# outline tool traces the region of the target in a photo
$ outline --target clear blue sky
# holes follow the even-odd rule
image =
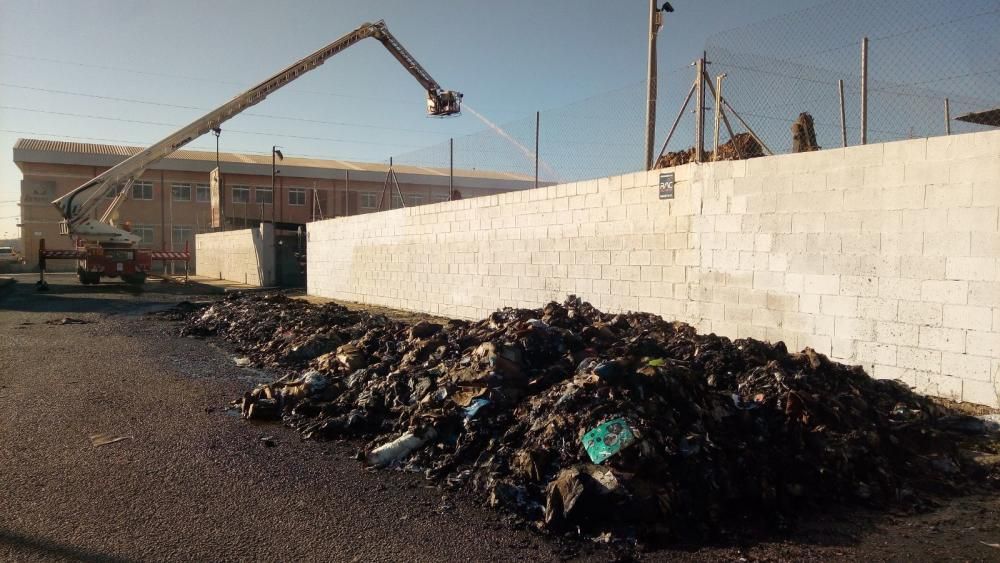
[[[644,80],[648,2],[641,0],[510,0],[503,2],[444,0],[300,1],[246,0],[146,2],[119,0],[0,0],[0,231],[0,238],[15,237],[20,173],[11,161],[11,145],[21,136],[148,145],[300,57],[369,20],[385,19],[391,30],[445,88],[462,91],[468,104],[499,124]],[[243,115],[223,125],[222,150],[267,152],[272,144],[282,145],[286,154],[378,161],[484,128],[469,114],[447,120],[427,119],[420,87],[376,41],[360,43],[249,111],[282,118]],[[660,66],[664,73],[690,63],[713,33],[820,3],[806,0],[673,0],[675,11],[660,36]],[[192,143],[192,148],[215,148],[210,135]],[[111,100],[106,97],[154,102],[159,105]],[[283,118],[296,118],[337,123],[317,123]]]

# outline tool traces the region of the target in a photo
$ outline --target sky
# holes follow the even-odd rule
[[[645,79],[648,3],[644,0],[510,0],[503,2],[445,0],[287,1],[238,0],[157,2],[129,0],[0,0],[0,223],[0,239],[17,237],[20,172],[12,162],[12,147],[19,136],[148,146],[307,54],[366,22],[384,18],[390,30],[444,88],[464,92],[466,105],[490,120],[501,124],[640,83]],[[366,39],[222,126],[222,151],[267,153],[274,144],[290,155],[378,162],[486,128],[470,111],[449,120],[426,117],[422,89],[376,41]],[[661,76],[678,70],[697,58],[710,35],[820,3],[809,0],[672,0],[674,8],[658,38]],[[187,147],[214,150],[216,140],[208,134]]]

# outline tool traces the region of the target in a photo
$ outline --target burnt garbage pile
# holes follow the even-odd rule
[[[373,319],[336,304],[329,303],[318,306],[277,293],[258,295],[234,293],[204,309],[191,313],[181,332],[183,336],[221,336],[235,343],[240,351],[246,354],[251,362],[259,366],[280,369],[302,367],[314,358],[337,348],[345,342],[357,339],[370,331],[374,323],[387,322],[384,318]]]
[[[423,471],[429,479],[470,491],[545,531],[651,538],[709,538],[738,527],[782,526],[820,505],[918,503],[930,495],[959,492],[976,478],[977,467],[959,452],[954,416],[895,382],[871,379],[859,368],[840,365],[811,350],[790,354],[783,345],[697,334],[691,326],[640,313],[606,314],[573,297],[537,310],[503,309],[478,322],[405,324],[332,305],[314,306],[279,296],[238,295],[191,315],[185,330],[194,334],[218,334],[236,340],[256,363],[294,369],[297,376],[254,388],[236,402],[246,418],[282,419],[311,439],[365,438],[368,465]]]

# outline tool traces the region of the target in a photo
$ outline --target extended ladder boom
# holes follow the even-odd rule
[[[76,234],[89,240],[135,244],[140,237],[106,223],[112,213],[127,197],[133,183],[149,167],[202,135],[207,133],[248,108],[259,103],[276,90],[322,64],[328,59],[369,36],[378,39],[427,91],[428,113],[433,116],[447,116],[459,113],[462,95],[458,92],[442,90],[440,86],[389,31],[383,20],[373,23],[364,23],[360,27],[300,60],[146,149],[130,157],[53,202],[64,218],[62,225],[63,234]],[[90,216],[106,198],[114,198],[99,221]]]

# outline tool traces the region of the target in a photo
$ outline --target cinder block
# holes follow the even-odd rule
[[[850,211],[825,213],[825,220],[822,225],[824,231],[835,233],[859,233],[863,231],[863,219],[868,214],[880,212]],[[793,219],[793,228],[794,230],[795,224]]]
[[[994,182],[1000,181],[1000,160],[994,155],[976,158],[956,160],[950,161],[949,168],[950,173],[949,180],[952,183],[981,182],[993,181]]]
[[[989,356],[993,358],[1000,359],[1000,333],[994,332],[978,331],[970,330],[967,334],[967,342],[965,351],[971,354],[985,356]]]
[[[817,352],[829,356],[832,352],[832,339],[828,336],[812,334],[800,334],[798,338],[799,346],[803,348],[807,347],[811,348]]]
[[[924,185],[914,186],[891,187],[883,189],[883,204],[887,210],[920,209],[924,208],[924,202],[926,195],[926,191]]]
[[[897,346],[897,358],[896,365],[901,368],[940,373],[942,353],[940,351],[917,348]]]
[[[896,345],[867,342],[856,342],[855,359],[859,362],[871,366],[875,364],[880,364],[890,366],[895,366],[897,362],[897,349]]]
[[[963,380],[963,388],[962,401],[993,407],[1000,407],[1000,377],[996,377],[993,381],[988,382],[971,380]]]
[[[965,354],[946,353],[942,354],[941,373],[965,379],[969,379],[981,381],[991,381],[990,375],[991,358],[982,356],[976,356]]]
[[[946,257],[903,256],[901,259],[900,276],[907,278],[929,280],[944,280],[946,268]]]
[[[883,321],[892,321],[897,319],[898,300],[893,299],[888,299],[876,297],[859,297],[858,302],[858,316],[861,318]]]
[[[966,331],[958,329],[939,328],[920,326],[919,345],[923,348],[945,352],[964,353],[966,349]]]
[[[835,275],[827,275],[805,274],[803,277],[803,289],[805,293],[821,295],[838,295],[840,287],[840,277]]]
[[[924,234],[920,232],[908,232],[904,233],[896,232],[890,233],[881,233],[875,236],[880,236],[880,250],[883,254],[906,256],[920,256],[923,252],[923,242]]]
[[[995,281],[999,279],[997,262],[996,258],[988,257],[947,257],[946,275],[948,279],[953,280],[988,281]]]
[[[969,283],[968,304],[995,307],[1000,307],[1000,282],[984,282],[974,281]]]
[[[835,319],[835,336],[838,338],[859,341],[875,341],[875,321],[864,319],[837,317]]]
[[[980,331],[990,331],[992,328],[993,316],[993,312],[989,307],[979,306],[951,305],[943,305],[943,326],[949,328],[955,328],[968,329]]]
[[[903,232],[917,232],[932,233],[945,232],[949,230],[947,226],[947,208],[940,209],[910,209],[893,212],[899,213],[901,218],[901,225],[899,229]]]
[[[956,207],[968,207],[972,205],[973,199],[973,184],[955,184],[941,183],[926,186],[925,207],[935,209],[942,209]]]
[[[971,255],[979,257],[993,257],[1000,256],[1000,233],[992,233],[976,232],[971,234]]]
[[[824,295],[821,299],[821,312],[824,314],[839,317],[858,317],[857,297]]]
[[[895,322],[876,322],[876,341],[880,343],[892,344],[904,346],[917,346],[919,342],[919,327],[915,325]]]
[[[948,228],[954,231],[997,232],[998,228],[998,209],[995,207],[967,207],[965,208],[956,208],[948,209]]]
[[[971,233],[967,230],[964,232],[958,232],[954,231],[946,232],[930,233],[924,236],[924,250],[923,254],[926,256],[941,256],[945,257],[960,256],[969,256],[971,247]]]
[[[996,207],[1000,206],[1000,182],[977,182],[973,184],[971,205],[978,207],[989,206]]]
[[[921,298],[921,280],[913,279],[886,277],[879,277],[879,297],[890,299],[894,299],[912,301],[919,301]]]
[[[926,280],[921,283],[921,300],[927,302],[954,304],[967,304],[969,288],[967,281],[948,281]]]

